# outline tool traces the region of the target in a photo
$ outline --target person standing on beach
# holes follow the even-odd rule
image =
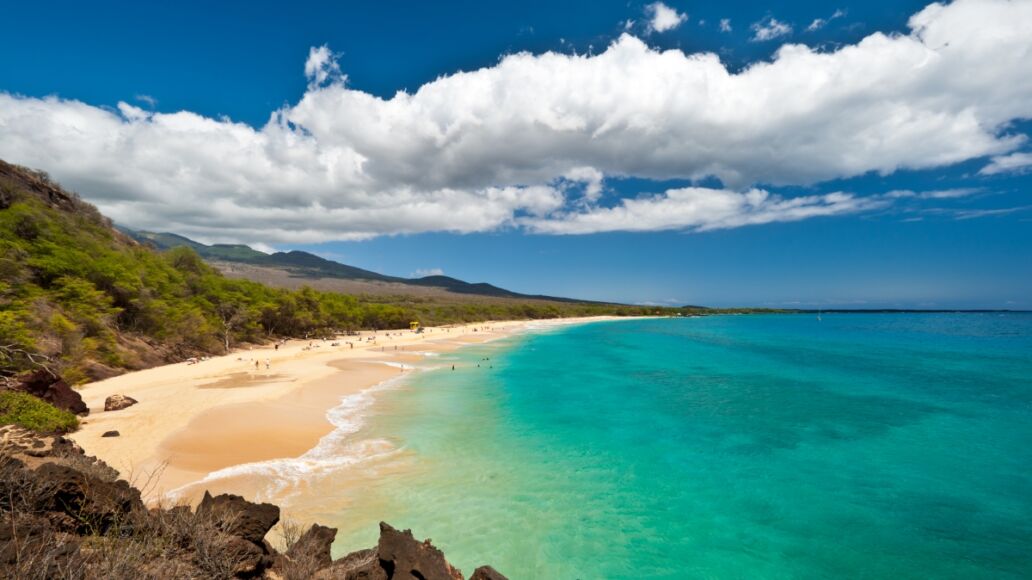
[[[267,370],[270,369],[271,362],[269,358],[266,358],[265,362],[265,366]]]
[[[259,370],[260,364],[259,366],[259,362],[256,358],[255,363],[255,367],[256,371]]]

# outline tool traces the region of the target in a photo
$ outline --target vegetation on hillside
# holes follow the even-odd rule
[[[44,365],[72,384],[201,354],[225,352],[239,342],[258,342],[279,336],[300,337],[354,329],[404,328],[412,319],[430,325],[498,319],[532,319],[607,314],[629,315],[654,313],[657,309],[612,305],[531,301],[504,303],[438,303],[401,297],[359,297],[304,288],[298,290],[276,289],[246,280],[225,278],[187,246],[160,253],[119,233],[96,209],[52,184],[45,175],[3,164],[0,173],[0,378],[9,378],[22,371]]]
[[[38,398],[26,393],[10,391],[0,391],[0,425],[16,425],[39,432],[50,433],[63,433],[75,430],[78,426],[78,418],[71,412],[55,408],[54,406]]]

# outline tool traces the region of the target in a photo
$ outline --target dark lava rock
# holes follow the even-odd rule
[[[58,377],[45,370],[41,369],[21,376],[14,389],[31,394],[44,400],[61,409],[67,410],[79,415],[87,415],[89,411],[80,394],[73,389]]]
[[[505,576],[500,573],[490,566],[485,565],[476,569],[470,577],[469,580],[509,580]]]
[[[227,522],[225,532],[245,539],[257,545],[263,545],[264,537],[273,526],[279,521],[280,513],[279,507],[268,503],[256,504],[248,501],[240,496],[229,494],[224,494],[213,497],[207,490],[197,508],[197,514],[210,514]]]
[[[416,541],[410,530],[400,531],[381,521],[380,526],[381,533],[377,549],[379,563],[390,579],[409,580],[462,580],[462,573],[448,564],[442,552],[431,544],[429,539],[422,542]]]
[[[54,463],[44,463],[35,470],[36,477],[47,486],[46,493],[41,495],[40,504],[36,506],[40,511],[62,513],[70,517],[76,528],[68,531],[98,531],[102,533],[115,522],[121,520],[132,511],[145,509],[138,490],[132,487],[125,480],[107,481],[94,477],[65,465]]]
[[[116,394],[106,398],[104,408],[105,411],[114,411],[121,410],[138,403],[138,401],[130,397],[120,394]]]
[[[120,436],[120,432],[116,430],[110,430],[112,431],[107,431],[102,434],[101,437],[118,437]]]
[[[331,566],[321,570],[314,576],[318,580],[335,580],[341,578],[345,578],[349,580],[389,580],[388,576],[377,557],[376,549],[364,549],[349,554],[333,562]]]
[[[293,560],[309,560],[318,568],[326,567],[332,564],[331,546],[337,533],[337,529],[314,524],[298,540],[287,552],[286,556]]]

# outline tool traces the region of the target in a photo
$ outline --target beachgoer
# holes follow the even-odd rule
[[[270,367],[271,362],[269,358],[266,358],[265,363],[265,364],[267,371]]]
[[[255,366],[256,370],[259,370],[260,365],[258,360],[255,360]]]

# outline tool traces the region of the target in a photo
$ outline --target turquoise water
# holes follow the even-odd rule
[[[337,548],[370,544],[376,532],[365,519],[381,518],[429,537],[466,573],[487,562],[514,578],[1032,578],[1032,314],[824,314],[822,322],[809,315],[731,316],[594,323],[523,336],[435,360],[445,368],[420,374],[405,386],[380,393],[362,437],[384,437],[405,450],[405,468],[353,493],[356,504],[370,507],[336,515],[343,530]]]

